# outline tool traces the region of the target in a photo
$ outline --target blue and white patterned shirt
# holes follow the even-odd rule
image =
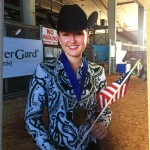
[[[98,89],[106,87],[106,80],[104,70],[104,68],[94,63],[88,62],[88,68],[85,82],[83,91],[81,97],[81,101],[77,101],[73,88],[68,78],[65,70],[60,58],[52,58],[45,62],[38,65],[29,86],[29,92],[25,112],[25,121],[28,132],[32,137],[34,139],[40,150],[59,150],[59,147],[64,147],[69,150],[75,150],[82,139],[86,132],[90,127],[90,121],[95,119],[95,112],[99,112],[99,108],[97,104],[96,93]],[[84,123],[79,126],[76,126],[73,121],[74,117],[74,110],[79,106],[85,108],[87,111],[87,116]],[[111,118],[111,111],[108,107],[104,112],[99,121],[100,121],[104,124],[106,128],[109,126]],[[42,119],[43,112],[45,104],[47,108],[49,122],[48,127],[44,126]],[[84,150],[88,146],[89,142],[93,141],[94,139],[90,133],[88,135],[81,146],[80,150]],[[83,64],[78,69],[76,73],[77,79],[80,83],[81,77]]]

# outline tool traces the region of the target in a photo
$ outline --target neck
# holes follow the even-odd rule
[[[68,57],[68,59],[74,71],[75,73],[81,64],[82,60],[82,54],[81,57]]]

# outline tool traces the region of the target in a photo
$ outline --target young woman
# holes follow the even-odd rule
[[[59,15],[57,28],[59,41],[63,51],[59,58],[54,58],[47,61],[38,65],[30,85],[27,103],[25,113],[25,119],[26,125],[28,132],[32,137],[35,141],[40,150],[76,150],[79,145],[79,150],[92,149],[96,150],[96,149],[100,150],[100,146],[98,144],[100,139],[105,138],[107,134],[107,130],[110,123],[111,117],[111,112],[110,107],[106,109],[103,114],[82,143],[80,144],[84,136],[91,126],[97,115],[100,111],[96,98],[96,92],[102,88],[106,87],[106,80],[104,70],[104,68],[100,66],[86,60],[86,57],[83,53],[86,47],[89,38],[88,33],[89,24],[91,28],[91,23],[89,23],[89,20],[95,24],[95,22],[91,19],[88,20],[85,13],[79,6],[75,4],[76,5],[64,5],[61,9]],[[46,104],[47,108],[49,123],[48,128],[44,126],[41,118],[43,113],[43,109]]]

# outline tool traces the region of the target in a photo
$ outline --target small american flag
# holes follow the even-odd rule
[[[103,89],[99,92],[97,92],[97,99],[99,106],[101,110],[105,107],[109,100],[112,98],[112,102],[114,102],[122,97],[126,94],[129,81],[130,77],[130,74],[129,76],[126,80],[124,83],[124,81],[127,76],[129,72],[126,73],[121,77],[115,81],[109,86]]]

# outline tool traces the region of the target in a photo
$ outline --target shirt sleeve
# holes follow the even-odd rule
[[[28,132],[36,143],[40,150],[48,150],[53,149],[54,146],[51,144],[50,139],[48,132],[45,127],[43,122],[42,121],[42,116],[44,107],[46,100],[46,96],[45,83],[44,76],[45,78],[47,74],[45,73],[39,65],[36,70],[31,81],[29,87],[29,91],[26,106],[25,110],[25,114],[24,118],[26,126]]]
[[[107,107],[103,113],[100,118],[101,123],[105,126],[105,127],[107,130],[109,126],[111,121],[112,116],[112,112],[110,107]]]
[[[104,125],[107,130],[109,126],[111,121],[112,115],[111,107],[109,105],[104,111],[102,115],[100,117],[99,121]],[[99,87],[98,91],[101,90],[101,89],[106,87],[107,86],[106,75],[105,77],[105,72],[104,68],[102,68],[102,72],[100,77],[101,79],[100,78],[100,83],[98,89]]]

